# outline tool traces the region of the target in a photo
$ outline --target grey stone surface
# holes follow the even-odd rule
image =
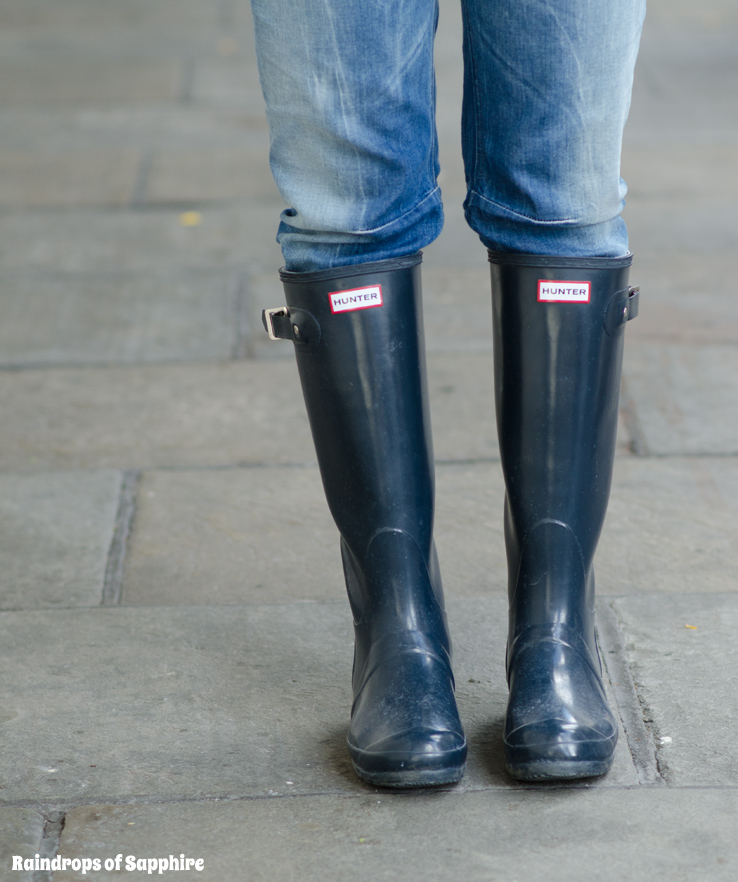
[[[155,472],[145,474],[139,489],[137,510],[123,585],[124,605],[173,605],[338,600],[344,597],[337,533],[326,507],[317,467]],[[738,544],[738,465],[732,460],[703,458],[661,459],[624,457],[617,460],[608,515],[596,558],[598,593],[610,595],[736,591],[736,548]],[[445,463],[437,466],[437,502],[435,534],[447,597],[505,594],[507,572],[502,525],[504,486],[499,463],[457,464]]]
[[[237,272],[172,272],[88,274],[10,273],[0,274],[0,305],[4,318],[0,328],[0,366],[81,365],[227,359],[238,349],[240,328],[239,307],[243,281]]]
[[[626,143],[635,141],[661,141],[667,149],[674,141],[707,143],[720,138],[735,139],[736,95],[733,87],[737,63],[734,36],[737,27],[735,8],[730,0],[711,0],[707,3],[695,4],[682,0],[678,3],[660,0],[648,3],[648,11],[637,69],[631,114],[626,133]]]
[[[735,260],[731,252],[705,255],[696,251],[674,254],[647,252],[636,255],[632,272],[633,282],[641,285],[642,294],[641,313],[629,328],[626,349],[627,353],[642,340],[675,343],[735,344],[738,339],[738,303],[734,291]]]
[[[0,153],[0,204],[5,208],[25,208],[77,206],[82,205],[105,205],[118,207],[128,204],[133,196],[140,158],[137,151],[93,150],[83,148],[72,153],[34,152]]]
[[[0,761],[4,800],[75,803],[353,792],[364,790],[351,770],[344,742],[350,706],[351,621],[346,602],[179,608],[129,608],[0,614],[0,653],[8,689],[3,705],[5,749]],[[504,677],[505,598],[457,598],[447,606],[454,642],[459,706],[470,743],[468,770],[460,789],[517,788],[504,771],[499,734],[507,696]],[[625,738],[621,737],[613,770],[594,786],[614,787],[638,783]]]
[[[489,267],[486,263],[486,253],[480,244],[477,263],[467,269],[452,270],[436,265],[437,261],[432,256],[423,278],[424,318],[428,351],[492,351],[492,318]]]
[[[28,871],[12,871],[13,856],[20,856],[24,858],[35,858],[42,838],[44,822],[41,814],[33,809],[17,807],[0,807],[0,878],[18,880],[22,882],[32,882],[35,873]]]
[[[144,475],[138,491],[138,504],[123,583],[122,602],[126,605],[170,605],[280,602],[314,600],[343,600],[345,595],[337,532],[327,508],[317,467],[205,471],[152,472]],[[504,592],[506,584],[506,565],[502,529],[503,486],[498,464],[471,465],[442,465],[437,468],[436,540],[447,597],[484,596],[491,591]]]
[[[54,34],[68,30],[74,32],[79,30],[96,31],[102,29],[135,38],[142,31],[150,28],[167,29],[176,26],[199,27],[213,21],[217,16],[219,4],[216,0],[181,0],[152,3],[145,0],[116,0],[115,4],[101,3],[97,0],[65,0],[63,5],[47,0],[3,0],[2,19],[4,27],[16,35],[27,33],[34,36],[45,31]]]
[[[688,251],[702,252],[701,260],[709,260],[710,255],[736,248],[738,236],[734,220],[734,205],[730,198],[726,199],[717,198],[695,201],[685,196],[679,199],[647,201],[632,199],[626,215],[630,234],[631,249],[637,254],[652,252],[678,253]]]
[[[675,458],[624,458],[617,459],[609,509],[596,560],[598,591],[609,594],[733,592],[737,590],[738,546],[738,464],[735,459],[699,457]]]
[[[624,155],[623,173],[629,182],[629,200],[678,200],[686,197],[692,201],[707,201],[717,199],[728,202],[738,194],[738,170],[735,165],[737,144],[728,142],[706,143],[684,143],[679,141],[671,145],[657,144],[631,144]]]
[[[0,468],[56,468],[140,467],[195,465],[205,466],[282,461],[312,461],[314,456],[294,366],[230,362],[219,364],[192,364],[86,369],[29,370],[0,373],[0,412],[5,416],[0,427]]]
[[[79,606],[95,606],[100,604],[108,554],[113,535],[121,483],[121,474],[112,471],[94,472],[42,472],[26,474],[0,473],[0,609],[61,608]]]
[[[735,787],[738,782],[738,752],[733,734],[738,720],[738,707],[735,700],[738,665],[738,646],[734,637],[738,626],[738,599],[733,595],[694,595],[628,597],[610,601],[619,620],[630,666],[646,720],[653,732],[657,746],[660,772],[668,783],[684,787]]]
[[[0,64],[0,101],[6,106],[34,103],[53,106],[62,103],[107,105],[131,102],[157,102],[177,97],[182,74],[181,65],[176,59],[150,60],[119,60],[102,57],[98,59],[87,57],[76,58],[71,55],[62,59],[47,56],[21,57],[4,57]]]
[[[227,268],[272,270],[283,263],[275,238],[281,206],[247,202],[224,208],[202,208],[200,225],[189,227],[183,225],[181,219],[182,207],[164,210],[107,212],[70,210],[61,217],[58,212],[25,213],[13,216],[0,215],[0,261],[5,269],[43,269],[53,271],[87,272],[117,270],[146,270],[210,268],[220,270]]]
[[[196,150],[179,150],[155,155],[152,161],[145,196],[147,201],[153,203],[200,203],[207,201],[243,198],[256,199],[278,202],[280,197],[270,173],[268,161],[268,139],[265,132],[263,137],[250,144],[242,144],[236,147],[225,147]]]
[[[644,341],[630,348],[624,368],[627,386],[647,452],[660,455],[702,454],[733,455],[738,451],[738,351],[734,345],[720,344],[675,344]]]
[[[97,150],[145,149],[159,151],[192,150],[243,145],[253,153],[256,143],[269,143],[263,107],[258,113],[248,114],[238,110],[183,103],[176,104],[134,105],[103,107],[86,105],[70,108],[0,107],[0,150],[8,153],[28,150],[30,144],[47,152],[71,152],[84,149]],[[262,156],[259,161],[262,165],[268,157]]]
[[[21,11],[17,0],[5,0],[0,11],[0,45],[4,61],[27,62],[35,56],[48,68],[58,65],[61,80],[74,86],[76,77],[68,72],[82,65],[101,66],[107,60],[127,70],[136,64],[150,66],[167,61],[175,64],[201,56],[208,58],[222,52],[221,42],[227,34],[230,48],[235,36],[248,47],[251,36],[242,23],[235,27],[224,13],[230,4],[229,0],[203,0],[199,3],[185,0],[147,2],[140,0],[122,0],[113,4],[91,0],[67,0],[62,4],[30,0]],[[129,93],[119,85],[114,94],[120,100],[150,100],[145,92]],[[100,92],[82,87],[82,98],[98,100]],[[165,93],[168,99],[183,97],[176,89],[173,94]],[[30,101],[38,97],[35,91],[30,91]]]
[[[280,602],[294,600],[341,600],[345,596],[338,545],[338,534],[326,506],[317,467],[301,468],[159,472],[145,473],[139,487],[137,509],[123,583],[122,602],[126,605],[164,605]]]
[[[295,366],[290,361],[136,366],[119,368],[36,370],[0,373],[0,412],[5,416],[0,428],[0,468],[149,468],[159,466],[264,464],[313,462],[314,454]],[[429,380],[436,460],[440,461],[491,458],[497,455],[491,387],[491,355],[436,354],[429,362]]]
[[[463,877],[471,882],[548,882],[551,878],[585,882],[673,880],[677,882],[732,882],[738,869],[733,843],[738,799],[736,791],[672,791],[659,788],[634,790],[562,790],[398,796],[378,793],[352,796],[261,800],[211,804],[128,806],[97,805],[74,809],[68,813],[60,852],[68,857],[123,855],[158,857],[181,853],[204,860],[203,872],[191,875],[207,880],[237,879],[289,881],[350,878],[362,882],[403,879],[415,882]],[[69,873],[59,876],[60,882],[111,878],[105,873],[83,876]],[[134,871],[125,877],[140,880],[152,878]]]
[[[211,105],[237,108],[242,111],[253,113],[264,112],[264,102],[254,58],[236,56],[231,58],[204,60],[198,64],[193,77],[192,96],[195,101]]]

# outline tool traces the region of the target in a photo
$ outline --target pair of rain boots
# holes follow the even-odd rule
[[[434,476],[422,324],[420,253],[409,257],[312,273],[281,272],[287,306],[265,311],[264,324],[271,338],[292,340],[327,501],[341,536],[341,553],[355,630],[352,710],[347,746],[357,775],[371,784],[390,787],[434,786],[456,782],[463,776],[467,747],[455,700],[450,641],[433,538]],[[510,606],[507,667],[510,695],[504,733],[506,769],[521,780],[580,778],[604,774],[611,762],[619,730],[606,701],[595,637],[593,557],[607,507],[615,445],[624,324],[637,313],[637,289],[628,288],[630,257],[581,259],[490,253],[492,269],[495,393],[501,458],[506,484],[505,521]]]

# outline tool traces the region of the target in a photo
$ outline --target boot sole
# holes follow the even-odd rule
[[[352,760],[354,770],[358,777],[367,783],[376,786],[397,789],[410,789],[434,787],[457,783],[463,777],[465,770],[465,763],[457,767],[446,767],[435,770],[422,769],[378,772],[364,770]]]
[[[542,781],[571,780],[603,776],[608,772],[612,763],[612,759],[606,760],[578,761],[554,761],[540,760],[516,764],[506,763],[505,767],[509,774],[517,780],[526,781]]]
[[[349,744],[349,752],[354,770],[358,777],[367,783],[377,786],[400,789],[434,787],[456,783],[463,777],[465,770],[467,747],[465,741],[461,747],[434,755],[420,753],[412,754],[388,753],[384,754],[366,751]]]

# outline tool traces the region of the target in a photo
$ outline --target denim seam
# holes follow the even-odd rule
[[[462,5],[462,12],[469,64],[470,76],[469,74],[470,84],[464,83],[464,89],[468,88],[471,90],[474,118],[472,122],[473,132],[473,154],[470,169],[465,170],[471,185],[477,178],[478,158],[480,154],[479,135],[479,127],[477,123],[480,113],[480,109],[478,105],[479,93],[477,88],[476,65],[473,46],[474,42],[471,36],[471,25],[469,21],[469,14],[465,1]],[[470,186],[469,193],[473,192]]]
[[[543,220],[534,217],[514,210],[494,200],[484,196],[476,190],[470,189],[469,196],[500,209],[507,215],[511,215],[513,220],[519,218],[531,223],[544,226],[547,225],[566,224],[574,225],[578,224],[577,218],[558,218]]]
[[[437,182],[437,170],[439,167],[439,153],[438,136],[436,123],[437,101],[437,90],[434,57],[434,47],[439,18],[439,2],[436,0],[435,5],[435,18],[433,32],[433,38],[430,43],[430,67],[431,71],[430,84],[430,106],[432,110],[432,114],[429,135],[430,140],[429,175],[432,180]]]
[[[440,189],[437,184],[432,190],[418,201],[413,207],[403,214],[393,219],[387,223],[374,228],[357,230],[345,231],[349,236],[359,236],[370,235],[391,229],[395,225],[397,225],[403,222],[414,213],[418,212],[427,201],[440,193]]]

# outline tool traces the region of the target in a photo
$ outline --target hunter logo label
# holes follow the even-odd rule
[[[382,306],[382,297],[381,286],[378,285],[344,291],[329,293],[329,298],[331,310],[333,314]]]
[[[538,280],[538,302],[581,303],[588,303],[590,299],[591,282],[585,281],[579,282],[548,280]]]

